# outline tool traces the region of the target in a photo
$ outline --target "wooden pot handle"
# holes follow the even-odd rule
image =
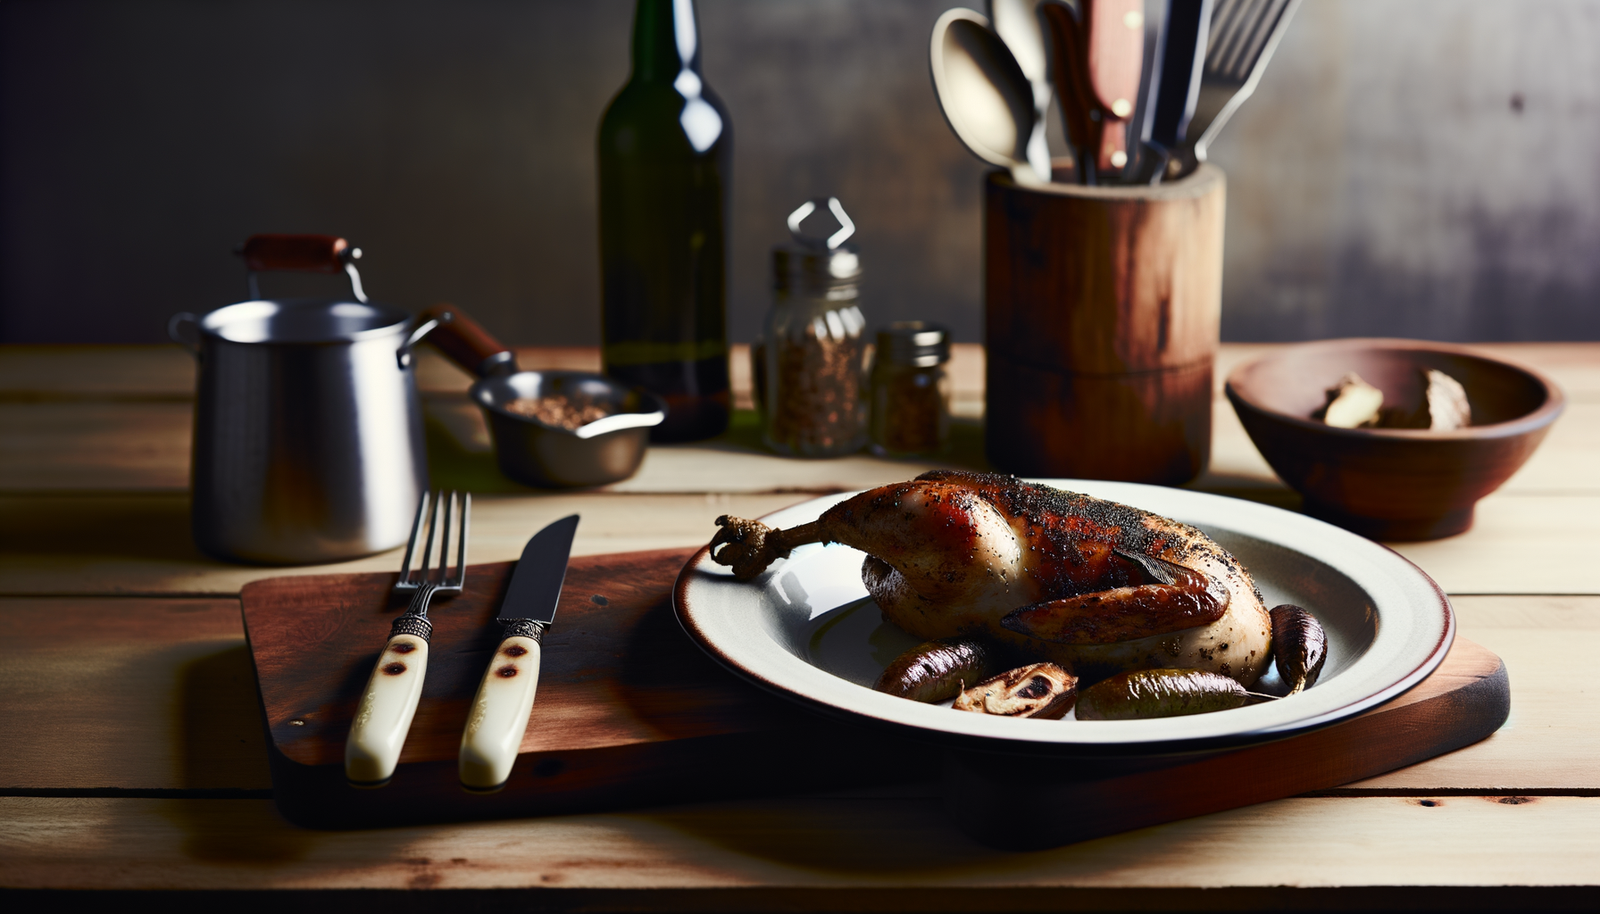
[[[280,271],[311,272],[334,274],[345,272],[346,261],[360,256],[345,238],[330,235],[290,234],[263,234],[251,236],[239,250],[248,270],[255,272]]]
[[[444,303],[425,310],[419,317],[419,323],[437,319],[439,324],[426,339],[461,367],[481,377],[514,373],[518,370],[514,353],[491,335],[478,323],[453,304]]]

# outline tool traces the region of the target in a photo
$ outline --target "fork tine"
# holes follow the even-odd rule
[[[433,494],[430,521],[424,548],[421,552],[418,579],[419,583],[426,583],[429,579],[430,563],[435,537],[440,531],[440,512],[443,492],[437,492]]]
[[[441,491],[439,499],[443,506],[443,519],[440,528],[438,564],[437,576],[440,586],[449,585],[449,557],[457,495],[455,491],[446,492]]]
[[[411,534],[408,538],[400,575],[397,585],[404,587],[415,586],[415,582],[410,579],[412,559],[418,545],[429,503],[429,491],[423,490],[417,509]]]
[[[467,493],[461,493],[460,522],[458,530],[458,546],[455,575],[452,581],[453,586],[459,588],[464,586],[466,559],[466,550],[469,537],[471,506],[471,494]]]

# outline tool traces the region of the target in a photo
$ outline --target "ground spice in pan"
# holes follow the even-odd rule
[[[557,394],[536,398],[518,398],[503,405],[508,412],[534,419],[546,425],[574,431],[586,424],[613,414],[610,409],[588,397],[576,398]]]

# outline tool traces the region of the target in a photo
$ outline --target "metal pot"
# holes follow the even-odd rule
[[[295,564],[346,559],[395,548],[406,541],[415,509],[428,481],[422,421],[410,349],[435,325],[428,321],[416,326],[407,312],[367,301],[353,262],[361,253],[341,238],[326,236],[253,236],[242,248],[252,300],[227,305],[199,317],[183,312],[169,320],[169,336],[188,347],[200,362],[191,472],[193,537],[201,549],[220,558],[250,562]],[[354,300],[260,299],[255,274],[269,269],[347,274]]]
[[[658,396],[590,371],[519,371],[514,354],[455,306],[443,305],[425,311],[421,317],[436,322],[438,330],[428,341],[465,369],[479,377],[468,394],[482,409],[494,443],[498,467],[506,477],[526,485],[549,488],[595,486],[626,479],[638,471],[647,450],[650,429],[665,420],[667,407]],[[507,408],[517,400],[537,400],[554,397],[593,402],[610,414],[574,429],[546,423]]]

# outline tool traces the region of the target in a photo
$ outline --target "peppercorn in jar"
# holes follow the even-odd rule
[[[949,358],[949,332],[941,325],[920,321],[894,322],[878,332],[870,384],[870,435],[873,452],[886,456],[924,456],[941,454],[948,448],[950,421],[950,382],[945,365]]]
[[[764,413],[763,440],[772,450],[788,456],[829,457],[856,452],[866,440],[866,405],[862,378],[865,320],[857,304],[861,266],[857,248],[845,240],[855,231],[837,198],[829,198],[804,204],[787,219],[793,242],[773,249],[773,303],[766,320],[764,338],[757,345],[765,384],[758,385]],[[826,238],[810,237],[801,231],[802,221],[825,205],[841,226]]]

